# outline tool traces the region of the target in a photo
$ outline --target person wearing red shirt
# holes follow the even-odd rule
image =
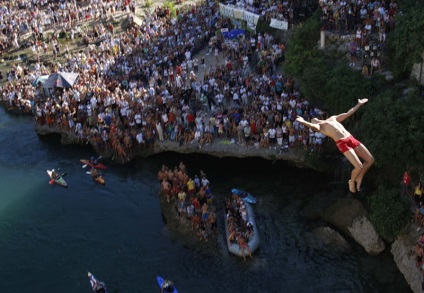
[[[409,190],[409,187],[411,183],[411,179],[410,176],[406,170],[403,175],[403,178],[401,182],[402,193],[403,195],[407,195]]]

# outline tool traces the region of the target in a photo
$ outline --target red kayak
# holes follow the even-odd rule
[[[102,169],[106,169],[107,167],[101,163],[96,163],[98,164],[94,165],[91,163],[90,164],[90,160],[81,159],[80,161],[85,165],[89,166],[91,168]]]

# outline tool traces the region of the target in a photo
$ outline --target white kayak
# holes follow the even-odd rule
[[[61,174],[57,173],[60,176],[56,178],[53,178],[53,175],[52,175],[54,171],[54,169],[52,170],[47,170],[47,172],[51,180],[55,183],[64,187],[66,187],[68,186],[66,181],[63,178]]]

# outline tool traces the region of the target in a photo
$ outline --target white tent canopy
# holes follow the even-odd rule
[[[68,88],[73,86],[78,77],[78,73],[68,72],[58,72],[50,75],[46,81],[44,82],[43,87],[44,89],[57,88]]]

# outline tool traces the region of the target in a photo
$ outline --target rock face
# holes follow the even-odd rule
[[[351,237],[369,253],[369,254],[376,255],[380,254],[385,249],[385,245],[383,241],[376,231],[372,224],[367,217],[367,212],[360,201],[355,199],[345,198],[338,201],[329,207],[325,212],[323,218],[325,221],[333,225],[345,234]]]
[[[377,255],[384,251],[385,245],[383,241],[376,231],[372,224],[366,216],[362,216],[354,219],[351,227],[348,227],[348,229],[355,241],[364,247],[367,252],[372,255]]]
[[[391,252],[394,258],[394,260],[401,273],[403,274],[407,282],[410,286],[413,292],[418,293],[422,293],[423,291],[421,285],[423,278],[419,270],[420,269],[416,267],[415,252],[414,248],[416,243],[412,240],[416,238],[415,233],[415,227],[409,227],[408,232],[399,236],[392,244],[391,248]]]
[[[347,249],[351,248],[347,242],[338,232],[333,229],[329,227],[320,227],[315,229],[314,229],[313,233],[317,238],[321,240],[324,244],[333,246],[336,248]]]
[[[299,167],[305,167],[304,153],[295,149],[288,149],[280,150],[279,148],[263,149],[252,146],[246,146],[215,138],[212,144],[199,148],[198,143],[189,144],[180,146],[178,142],[174,141],[156,141],[152,149],[147,149],[134,143],[131,159],[142,157],[147,157],[156,154],[169,151],[186,154],[191,153],[196,153],[209,155],[221,158],[226,157],[236,157],[240,158],[251,157],[260,157],[269,160],[284,160],[293,165]],[[74,132],[63,131],[57,126],[51,127],[36,124],[34,129],[38,135],[49,135],[54,134],[61,135],[61,144],[78,144],[78,139]],[[114,163],[127,163],[124,161],[120,161],[120,158],[114,157],[111,152],[100,153],[104,159],[114,159]]]

